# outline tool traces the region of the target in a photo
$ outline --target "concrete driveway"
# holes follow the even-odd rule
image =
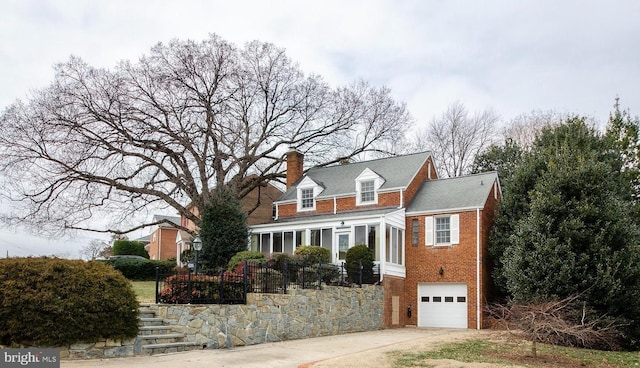
[[[394,350],[396,346],[417,344],[425,349],[441,342],[483,336],[483,331],[458,329],[428,329],[402,328],[305,339],[263,344],[227,349],[218,349],[196,350],[186,352],[148,356],[91,360],[62,360],[61,367],[67,368],[94,367],[121,367],[188,368],[213,367],[246,368],[263,368],[267,367],[290,368],[320,366],[325,367],[332,366],[331,362],[341,357],[357,356],[360,361],[363,352],[372,351],[364,356],[378,354],[382,351]]]

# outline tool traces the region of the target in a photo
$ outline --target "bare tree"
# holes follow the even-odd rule
[[[158,223],[143,222],[136,226],[131,220],[145,217],[158,208],[171,209],[199,225],[199,216],[188,210],[188,204],[201,208],[209,201],[212,189],[224,185],[232,185],[241,199],[254,188],[270,181],[282,181],[284,177],[284,153],[292,146],[305,153],[310,164],[324,165],[374,154],[392,154],[412,122],[404,104],[395,102],[387,88],[374,88],[362,81],[332,89],[317,75],[306,76],[285,54],[284,50],[267,43],[251,42],[241,49],[213,34],[204,42],[180,41],[157,45],[137,62],[124,61],[113,70],[96,69],[76,57],[56,67],[56,77],[51,86],[35,93],[27,103],[16,102],[0,116],[0,178],[5,177],[0,193],[14,202],[15,213],[3,213],[4,222],[27,224],[41,232],[58,233],[71,228],[121,234]],[[96,219],[109,219],[108,223],[96,223]]]
[[[564,346],[598,349],[616,350],[620,349],[622,334],[619,328],[621,324],[614,319],[596,314],[591,308],[579,302],[579,295],[556,300],[534,303],[522,303],[510,302],[506,304],[491,304],[486,307],[489,316],[512,334],[518,337],[532,342],[532,356],[537,356],[537,343],[543,343]]]
[[[97,239],[93,239],[87,246],[83,246],[80,252],[81,256],[88,260],[94,260],[100,257],[107,258],[110,254],[110,246],[105,242]]]
[[[449,177],[456,177],[470,173],[475,157],[493,143],[496,137],[496,126],[499,120],[499,116],[493,110],[489,109],[471,115],[463,104],[459,102],[453,102],[440,117],[432,119],[428,126],[418,131],[413,144],[418,150],[430,150],[436,160],[440,169],[445,171],[440,174]]]

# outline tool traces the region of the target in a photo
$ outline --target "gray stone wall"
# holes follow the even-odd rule
[[[322,290],[290,289],[286,295],[278,294],[248,294],[247,305],[152,305],[150,309],[155,309],[157,317],[165,318],[165,323],[170,324],[175,332],[184,333],[188,340],[208,348],[219,348],[258,344],[262,343],[365,331],[377,330],[383,328],[383,287],[364,284],[362,288],[326,287]]]

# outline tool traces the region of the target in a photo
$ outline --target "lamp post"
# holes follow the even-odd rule
[[[196,252],[195,261],[195,275],[199,274],[198,273],[199,253],[202,248],[202,241],[199,236],[198,234],[194,239],[193,238],[192,244]]]

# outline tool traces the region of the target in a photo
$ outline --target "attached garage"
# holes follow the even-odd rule
[[[418,286],[418,327],[464,328],[468,328],[467,310],[468,306],[467,285],[459,283],[420,283]]]

